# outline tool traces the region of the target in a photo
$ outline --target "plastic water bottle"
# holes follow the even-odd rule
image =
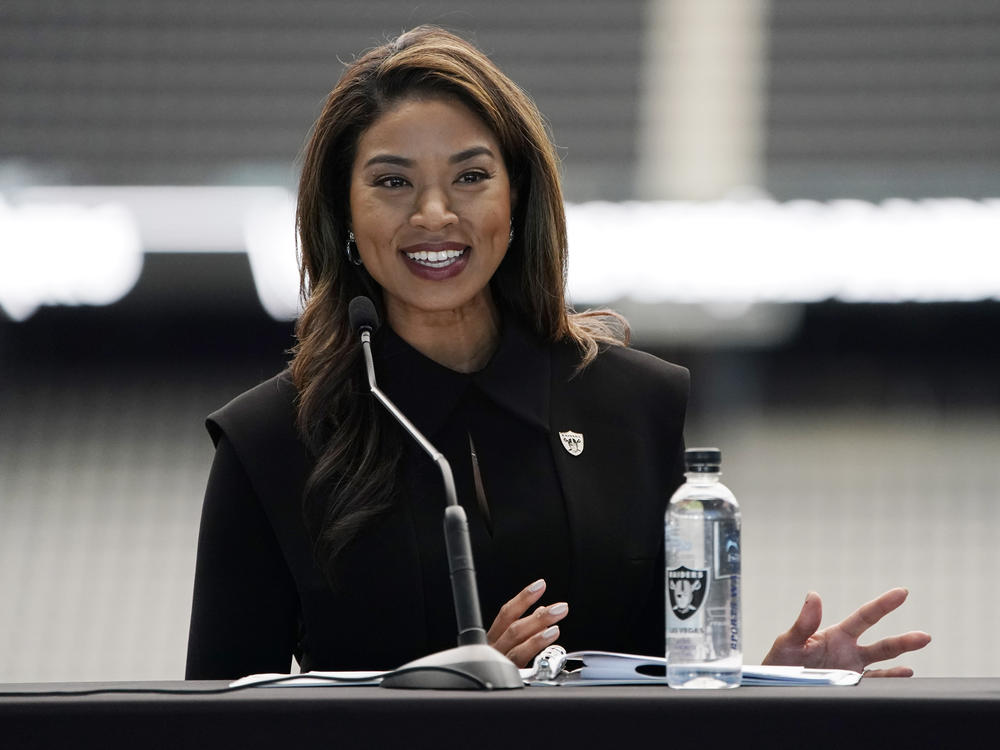
[[[672,496],[665,515],[666,588],[666,651],[668,684],[675,688],[730,688],[740,686],[742,668],[740,511],[733,493],[720,482],[721,452],[718,448],[696,448],[685,451],[686,481]]]

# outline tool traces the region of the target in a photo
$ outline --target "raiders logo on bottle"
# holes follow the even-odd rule
[[[708,569],[693,570],[683,566],[667,571],[669,597],[671,609],[675,616],[682,620],[686,620],[698,611],[706,596],[709,583]]]

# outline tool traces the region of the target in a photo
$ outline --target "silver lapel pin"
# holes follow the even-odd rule
[[[564,448],[573,456],[578,456],[584,451],[584,438],[583,434],[573,431],[558,432]]]

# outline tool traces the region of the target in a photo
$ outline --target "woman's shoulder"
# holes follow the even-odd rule
[[[574,342],[565,341],[557,345],[555,360],[561,376],[570,381],[578,380],[606,385],[620,385],[631,390],[651,388],[661,390],[666,387],[686,398],[689,388],[690,374],[687,368],[660,358],[647,352],[622,345],[610,345],[602,344],[596,357],[580,370],[581,352]]]
[[[553,358],[553,387],[551,391],[551,412],[561,423],[587,426],[592,431],[597,428],[607,440],[612,436],[624,446],[655,439],[655,444],[664,448],[666,456],[673,458],[681,448],[683,427],[687,413],[689,390],[689,374],[687,369],[644,352],[619,345],[602,346],[595,358],[580,370],[581,352],[575,344],[557,346]]]
[[[298,441],[295,422],[297,391],[291,379],[290,373],[287,369],[237,396],[222,407],[210,414],[206,420],[206,426],[216,445],[223,433],[236,443],[265,443],[273,445],[277,441]]]
[[[553,399],[567,408],[584,408],[609,420],[624,419],[634,425],[637,421],[648,420],[655,424],[682,424],[686,413],[690,387],[690,376],[686,368],[642,351],[621,345],[602,345],[596,357],[581,369],[581,351],[575,343],[566,342],[555,346],[553,358]]]
[[[690,376],[687,368],[660,358],[645,351],[622,345],[603,346],[595,362],[602,362],[606,367],[619,369],[635,375],[644,375],[651,378],[676,380],[687,382]]]

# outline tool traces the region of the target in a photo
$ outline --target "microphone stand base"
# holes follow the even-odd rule
[[[460,646],[432,654],[410,662],[384,677],[380,684],[384,688],[490,690],[523,688],[524,684],[517,667],[508,659],[490,646],[482,644]]]

